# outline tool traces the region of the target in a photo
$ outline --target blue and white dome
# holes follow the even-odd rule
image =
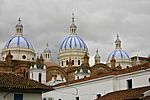
[[[117,66],[120,65],[124,68],[126,68],[126,66],[131,66],[131,60],[128,54],[123,50],[122,51],[121,44],[121,39],[120,41],[118,34],[117,36],[117,40],[116,38],[115,45],[116,47],[114,51],[110,53],[108,57],[106,62],[108,66],[109,65],[110,65],[112,59],[114,58],[116,60],[116,64]]]
[[[32,45],[31,44],[23,35],[23,25],[21,24],[21,20],[20,17],[18,21],[20,22],[16,25],[16,31],[15,36],[10,39],[6,44],[4,47],[4,49],[3,49],[1,54],[2,56],[2,60],[5,60],[6,56],[7,56],[8,52],[11,52],[12,56],[12,59],[15,60],[31,61],[34,61],[35,53],[35,52]]]
[[[108,57],[107,61],[110,61],[114,55],[115,60],[130,60],[130,57],[129,56],[126,52],[121,49],[119,50],[114,50],[113,53],[112,51]]]
[[[4,49],[9,48],[20,48],[33,49],[33,48],[30,42],[28,42],[26,38],[22,36],[15,36],[7,42],[4,48]]]
[[[85,43],[79,36],[75,35],[71,35],[65,39],[62,43],[60,47],[60,50],[73,49],[81,49],[87,51],[87,45]]]
[[[51,50],[49,48],[45,48],[44,53],[51,53]]]
[[[44,51],[44,53],[51,53],[51,51],[48,44],[47,42],[46,47]]]
[[[77,35],[77,27],[74,22],[75,22],[74,19],[74,15],[73,13],[72,24],[70,27],[70,34],[62,43],[59,49],[61,52],[61,50],[72,49],[70,50],[77,49],[82,49],[82,50],[87,52],[88,50],[87,46],[83,40]]]

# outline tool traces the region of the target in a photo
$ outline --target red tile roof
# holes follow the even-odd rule
[[[144,87],[136,88],[132,89],[122,90],[114,92],[109,93],[103,96],[98,98],[97,100],[140,100],[137,98],[143,98],[143,93],[149,90],[150,90],[150,86],[148,86]]]
[[[36,92],[40,93],[48,91],[53,90],[52,87],[49,87],[43,84],[39,83],[36,81],[32,80],[28,80],[23,77],[15,75],[16,74],[8,73],[0,72],[0,91],[13,91],[20,92],[18,91],[27,92]]]
[[[93,76],[84,78],[82,79],[74,80],[69,82],[61,83],[55,86],[61,86],[70,84],[82,82],[94,79],[99,78],[100,78],[113,75],[119,75],[129,73],[138,71],[142,70],[146,70],[146,69],[150,68],[150,63],[146,63],[144,64],[135,66],[124,69],[122,69],[110,72],[105,73],[98,75]]]

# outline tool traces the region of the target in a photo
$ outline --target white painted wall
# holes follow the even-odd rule
[[[9,51],[10,51],[11,55],[13,55],[13,58],[11,59],[16,60],[30,61],[34,61],[33,58],[35,58],[35,51],[31,49],[21,48],[6,48],[8,49],[3,49],[1,54],[2,56],[2,60],[4,61]],[[22,56],[25,55],[26,57],[24,60]]]
[[[23,100],[41,100],[42,96],[41,98],[42,94],[38,93],[40,94],[36,93],[16,93],[17,94],[23,94]],[[14,95],[15,93],[9,93],[4,99],[4,96],[8,93],[6,92],[0,92],[0,100],[14,100]]]
[[[79,97],[80,99],[81,100],[91,100],[96,99],[98,93],[99,94],[103,95],[109,92],[113,91],[113,87],[112,89],[113,85],[112,87],[113,83],[112,78],[104,77],[106,78],[95,80],[94,80],[84,83],[77,84],[65,86],[66,87],[61,87],[55,88],[56,90],[45,93],[44,93],[42,97],[44,98],[53,97],[54,99],[55,100],[61,99],[64,100],[76,100],[76,97]],[[98,81],[102,80],[101,81],[101,82]]]
[[[32,79],[38,81],[39,81],[39,74],[40,72],[42,76],[41,77],[41,83],[47,84],[46,83],[46,69],[38,69],[32,68],[34,69],[30,69],[30,79]]]
[[[127,74],[121,75],[118,76],[118,85],[117,90],[127,89],[127,81],[128,79],[132,79],[132,84],[133,88],[141,87],[146,86],[150,84],[149,80],[150,76],[150,69],[148,70],[142,70],[140,71]]]
[[[43,98],[53,97],[54,99],[55,100],[61,99],[62,100],[75,100],[75,97],[80,97],[80,100],[92,100],[96,99],[96,95],[99,94],[103,95],[113,91],[127,89],[127,81],[128,79],[132,79],[132,87],[135,88],[147,86],[150,84],[149,80],[150,76],[150,69],[147,70],[143,70],[135,72],[119,75],[113,75],[105,77],[103,77],[95,79],[82,82],[78,83],[76,83],[66,86],[57,87],[55,88],[56,90],[41,94]]]

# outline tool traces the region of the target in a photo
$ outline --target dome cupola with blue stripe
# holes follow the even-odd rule
[[[2,51],[2,55],[3,59],[2,57],[3,61],[6,56],[8,52],[9,50],[13,56],[13,59],[16,60],[29,60],[27,61],[32,60],[30,61],[34,60],[35,52],[33,49],[33,47],[31,43],[23,36],[23,25],[21,24],[21,20],[19,17],[18,24],[16,26],[16,31],[15,36],[10,39],[6,44],[4,47],[4,49]]]
[[[59,50],[61,51],[70,49],[75,50],[76,49],[80,49],[86,51],[87,51],[87,46],[83,40],[77,35],[77,26],[75,24],[74,18],[75,20],[74,15],[73,13],[72,21],[72,25],[70,27],[70,35],[65,39],[64,40],[61,45]]]
[[[106,62],[109,67],[111,64],[110,65],[111,61],[111,60],[113,56],[116,61],[116,66],[120,64],[122,67],[122,68],[126,68],[127,66],[131,66],[131,60],[128,54],[128,53],[125,52],[121,47],[121,40],[119,39],[119,35],[117,35],[117,38],[115,42],[115,50],[109,54],[109,55]]]
[[[74,66],[79,66],[81,61],[82,61],[81,58],[83,58],[83,57],[86,51],[87,53],[88,51],[88,49],[86,44],[82,39],[79,35],[78,37],[77,31],[77,27],[75,24],[74,12],[72,15],[72,23],[70,27],[70,33],[68,37],[64,39],[64,40],[61,44],[59,50],[58,58],[60,65],[66,67],[68,63],[65,63],[69,60],[69,56],[71,56],[71,58],[74,62],[73,58],[74,59],[76,58],[78,60],[76,61],[80,63],[77,64],[74,64]],[[63,62],[62,59],[65,59]],[[79,57],[75,57],[76,56],[77,56]]]

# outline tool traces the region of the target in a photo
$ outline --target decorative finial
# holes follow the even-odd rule
[[[72,21],[73,25],[75,21],[74,14],[75,13],[72,13]]]
[[[98,53],[98,48],[96,51],[97,55]]]
[[[76,34],[77,28],[77,26],[75,24],[75,20],[74,13],[72,13],[72,25],[70,27],[70,31],[71,35],[76,35],[77,33]]]
[[[20,16],[18,20],[19,24],[21,24],[21,21]]]
[[[49,46],[48,43],[48,41],[46,45],[48,47]]]
[[[119,39],[119,35],[117,33],[117,39]]]

